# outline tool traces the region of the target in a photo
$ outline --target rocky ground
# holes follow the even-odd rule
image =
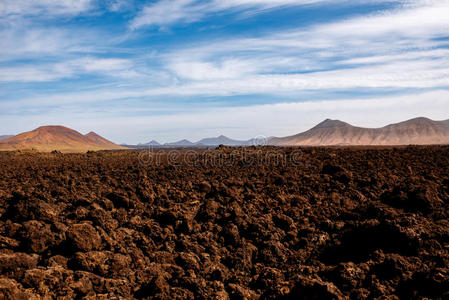
[[[373,149],[343,149],[331,148],[303,149],[249,148],[245,150],[222,147],[210,152],[174,151],[151,156],[143,152],[104,152],[81,154],[0,153],[0,299],[133,299],[350,299],[381,298],[396,299],[449,298],[449,147],[416,147]]]

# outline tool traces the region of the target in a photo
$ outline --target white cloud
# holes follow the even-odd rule
[[[121,86],[109,89],[87,86],[88,92],[77,92],[30,96],[26,99],[0,101],[0,112],[13,112],[1,116],[4,134],[16,127],[24,130],[50,123],[62,124],[89,131],[101,125],[105,135],[119,142],[142,142],[155,138],[169,141],[187,137],[195,139],[222,133],[237,138],[248,138],[258,134],[275,135],[288,135],[304,130],[327,117],[344,119],[357,125],[376,126],[421,115],[439,119],[448,118],[449,57],[448,42],[434,38],[447,36],[449,21],[449,1],[405,1],[403,7],[387,12],[283,32],[276,32],[255,38],[210,40],[205,44],[182,45],[170,52],[152,55],[155,71],[162,76],[141,74],[139,68],[150,67],[146,56],[136,56],[130,59],[98,58],[94,51],[105,51],[108,42],[104,36],[67,31],[62,28],[31,28],[30,23],[12,28],[0,29],[2,39],[0,81],[21,81],[26,82],[49,81],[91,74],[119,77]],[[435,92],[399,97],[374,98],[369,100],[343,100],[216,108],[204,102],[204,107],[185,108],[188,102],[170,100],[193,96],[275,95],[269,99],[294,99],[298,95],[310,90],[320,93],[326,90],[357,91],[367,91],[373,89],[387,90],[420,89],[441,89]],[[157,1],[134,20],[136,27],[150,24],[161,26],[198,20],[207,14],[233,9],[244,10],[248,7],[262,9],[268,5],[290,5],[293,1],[257,1],[245,0],[206,2],[204,7],[192,0]],[[24,129],[14,114],[40,110],[45,113],[35,114]],[[124,80],[134,76],[146,76],[139,84],[133,85],[136,80]],[[126,101],[126,105],[110,106],[119,99]],[[134,107],[127,104],[137,98],[141,100]],[[34,58],[33,63],[26,63],[28,58]],[[83,127],[77,127],[82,119]],[[118,81],[110,80],[111,86]]]
[[[413,61],[425,59],[439,59],[449,57],[449,49],[428,49],[430,50],[418,51],[412,51],[399,53],[395,53],[388,55],[377,55],[365,56],[339,61],[338,63],[342,65],[361,64],[379,64],[392,63],[400,61]]]
[[[231,59],[233,58],[216,63],[192,61],[175,61],[171,62],[169,68],[180,77],[195,80],[201,80],[205,81],[214,80],[239,78],[255,72],[256,64],[247,60]]]
[[[389,34],[390,39],[407,36],[420,37],[429,38],[447,34],[449,27],[449,0],[440,0],[438,1],[414,1],[414,5],[406,6],[398,11],[388,12],[368,17],[355,18],[347,21],[321,26],[315,29],[315,33],[321,36],[333,36],[334,38],[343,37],[359,37],[363,38],[370,37],[384,37]]]
[[[434,39],[440,37],[445,37],[449,31],[449,1],[415,1],[398,10],[295,30],[290,32],[273,34],[257,38],[223,40],[176,50],[165,55],[166,69],[182,80],[175,85],[149,90],[148,95],[214,95],[277,94],[294,93],[304,90],[379,88],[383,89],[422,88],[436,88],[449,86],[449,58],[447,49],[439,48],[447,46],[445,41]]]
[[[361,48],[374,47],[373,51],[391,45],[387,50],[393,47],[402,50],[408,50],[412,47],[418,47],[427,46],[430,39],[438,37],[446,37],[449,27],[449,0],[442,0],[438,1],[414,1],[415,5],[408,5],[388,12],[317,25],[305,28],[298,28],[294,30],[275,33],[257,38],[239,39],[234,39],[216,43],[209,43],[201,47],[187,49],[190,56],[196,53],[228,53],[232,51],[286,51],[291,54],[303,49],[319,49],[331,51],[340,51],[344,53],[353,53]]]
[[[54,70],[47,69],[43,68],[27,67],[27,66],[20,67],[14,66],[16,67],[8,67],[0,68],[0,82],[12,82],[16,81],[23,82],[40,82],[51,81],[66,77],[68,74],[55,73]]]
[[[239,139],[248,139],[257,135],[276,136],[285,136],[305,131],[326,118],[341,119],[357,126],[378,127],[416,117],[423,116],[438,120],[448,119],[449,103],[449,90],[439,90],[431,92],[409,95],[347,100],[343,99],[304,102],[219,108],[207,107],[176,113],[164,113],[162,107],[159,115],[133,116],[132,111],[139,112],[147,106],[123,107],[108,107],[108,111],[101,111],[96,106],[79,108],[74,99],[74,106],[67,106],[57,109],[50,109],[36,105],[42,109],[42,113],[28,116],[26,124],[20,119],[12,115],[2,115],[3,126],[1,131],[5,134],[16,133],[20,131],[30,130],[42,125],[55,124],[62,124],[84,132],[101,129],[100,133],[117,142],[138,143],[156,139],[162,142],[168,142],[186,138],[193,140],[198,140],[204,137],[215,136],[222,134]],[[4,111],[4,104],[0,103],[1,111]],[[86,99],[82,94],[78,99]],[[168,111],[173,107],[167,104]],[[20,101],[10,105],[19,105]],[[71,95],[75,99],[77,95]]]
[[[29,29],[19,28],[6,28],[2,30],[0,28],[0,35],[2,38],[2,46],[0,50],[2,54],[0,60],[5,60],[16,57],[22,58],[26,55],[29,55],[35,53],[43,54],[50,53],[58,53],[70,47],[72,43],[64,31],[60,29],[52,28],[39,28]]]
[[[77,14],[91,9],[93,4],[93,0],[22,0],[2,0],[0,3],[0,17],[18,16],[39,15],[50,16],[66,14]]]
[[[131,64],[129,60],[125,59],[110,58],[104,59],[106,58],[99,58],[87,57],[71,62],[71,66],[72,65],[88,72],[95,72],[114,71],[118,71],[130,68]]]
[[[142,11],[131,23],[131,27],[135,29],[145,25],[165,25],[172,24],[177,22],[182,21],[190,22],[198,19],[201,15],[196,10],[198,9],[189,9],[189,5],[193,4],[194,0],[176,0],[172,1],[166,0],[162,0],[147,7],[145,7]]]
[[[200,20],[208,14],[212,14],[230,10],[244,10],[251,9],[261,10],[292,5],[304,5],[323,2],[330,2],[336,0],[210,0],[206,1],[190,0],[159,0],[158,2],[145,6],[139,15],[131,21],[131,28],[135,29],[147,25],[165,26],[177,23],[188,23]]]
[[[222,134],[241,139],[247,139],[258,135],[275,136],[285,136],[298,133],[308,129],[327,118],[340,119],[360,126],[377,127],[419,116],[425,116],[435,119],[449,119],[449,91],[442,91],[395,97],[378,97],[367,99],[314,101],[293,103],[282,103],[266,105],[212,109],[190,113],[158,116],[146,121],[137,119],[134,124],[140,126],[145,126],[145,122],[151,123],[152,132],[169,131],[172,140],[183,138],[199,139],[206,136],[215,136]],[[198,128],[205,128],[205,130],[198,130]],[[169,141],[167,136],[164,141]],[[150,140],[154,137],[149,135]],[[431,107],[428,102],[432,102]]]
[[[107,58],[109,59],[89,57],[85,57],[77,59],[71,60],[58,63],[33,65],[34,64],[10,67],[0,67],[0,82],[12,82],[16,81],[23,82],[41,82],[54,81],[65,78],[68,78],[83,74],[100,74],[105,76],[118,77],[128,77],[135,73],[131,70],[132,66],[131,61],[125,59]]]
[[[34,23],[29,20],[22,20],[19,22],[14,22],[5,26],[0,26],[1,47],[0,48],[0,62],[29,59],[42,60],[59,58],[70,59],[76,55],[87,55],[93,53],[104,52],[110,48],[110,36],[104,33],[100,36],[98,31],[88,28],[78,28],[75,30],[71,30],[63,26],[59,27],[54,25],[48,26],[41,26]]]
[[[148,90],[147,94],[152,96],[163,95],[176,95],[180,96],[195,95],[220,96],[262,94],[279,95],[288,94],[292,95],[305,90],[322,90],[326,89],[337,90],[366,89],[370,88],[385,89],[394,88],[398,89],[409,88],[436,88],[449,86],[449,61],[445,59],[436,61],[431,60],[400,62],[377,66],[365,66],[353,69],[348,69],[300,74],[288,74],[254,75],[243,78],[194,82],[173,86]]]
[[[129,8],[132,6],[132,1],[124,0],[111,0],[107,1],[109,11],[117,12],[128,9]]]

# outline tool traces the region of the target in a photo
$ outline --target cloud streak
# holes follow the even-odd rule
[[[449,28],[449,1],[425,1],[391,12],[356,18],[296,30],[285,33],[278,33],[256,38],[220,40],[215,43],[178,50],[165,56],[166,68],[182,81],[174,86],[155,89],[148,94],[157,95],[241,95],[265,93],[274,94],[294,93],[303,90],[340,89],[358,89],[362,88],[379,89],[436,88],[449,86],[449,64],[447,42],[436,38],[445,37]],[[424,19],[417,26],[416,19]]]
[[[140,13],[131,22],[130,27],[136,29],[145,26],[166,26],[178,23],[189,23],[198,21],[211,14],[214,14],[239,10],[240,12],[245,11],[257,11],[283,7],[292,6],[297,6],[328,2],[333,2],[330,0],[210,0],[206,1],[190,0],[161,0],[152,4],[145,6]]]
[[[77,59],[60,63],[32,66],[29,65],[21,66],[16,65],[13,67],[0,68],[0,82],[12,82],[16,81],[23,82],[43,82],[59,80],[65,78],[69,78],[84,74],[100,74],[104,76],[115,77],[127,77],[137,73],[131,70],[132,66],[130,60],[109,58],[111,59],[88,57]]]
[[[13,17],[22,16],[43,15],[47,16],[64,15],[75,15],[87,11],[93,7],[93,0],[41,0],[37,1],[23,0],[2,0],[0,3],[0,17]]]
[[[14,116],[1,116],[4,122],[3,133],[30,130],[49,123],[66,125],[86,133],[94,128],[101,128],[100,133],[115,141],[130,143],[146,142],[154,138],[162,142],[168,142],[185,138],[196,140],[208,136],[217,136],[222,134],[239,139],[246,139],[260,135],[273,136],[285,136],[295,134],[310,128],[326,118],[342,119],[357,126],[376,127],[420,116],[425,112],[427,117],[437,120],[447,119],[447,111],[449,111],[449,90],[438,90],[437,91],[399,96],[379,97],[364,99],[340,99],[303,102],[217,108],[206,107],[177,113],[164,113],[150,117],[144,116],[128,115],[131,110],[139,111],[140,107],[112,107],[105,113],[101,113],[101,119],[98,118],[99,113],[96,107],[80,110],[76,106],[70,107],[43,110],[40,114],[27,116],[30,121],[25,124]]]
[[[84,128],[102,127],[106,135],[117,141],[143,142],[149,137],[167,141],[188,137],[193,138],[223,133],[238,138],[248,138],[256,134],[287,135],[303,130],[326,117],[341,118],[359,125],[367,125],[364,120],[373,113],[372,124],[380,114],[385,122],[397,121],[420,115],[439,118],[448,112],[449,68],[449,1],[412,0],[375,2],[395,2],[368,13],[342,13],[346,17],[336,17],[326,21],[318,18],[304,23],[309,25],[270,26],[269,30],[249,30],[243,34],[235,35],[235,28],[217,30],[218,36],[202,32],[204,25],[190,24],[199,21],[213,27],[215,17],[228,16],[233,20],[243,15],[248,18],[262,11],[272,18],[282,11],[271,14],[271,9],[296,6],[299,11],[306,5],[317,5],[311,11],[324,5],[353,7],[374,1],[303,0],[249,0],[207,1],[191,0],[151,1],[137,14],[123,1],[107,0],[103,11],[98,11],[99,2],[86,0],[80,1],[21,1],[4,0],[0,4],[0,34],[2,41],[0,52],[0,114],[5,134],[18,132],[12,128],[32,129],[41,122],[77,126],[82,119]],[[18,116],[28,116],[32,121],[24,128]],[[369,95],[368,99],[350,100],[360,95]],[[157,27],[172,28],[165,32]]]

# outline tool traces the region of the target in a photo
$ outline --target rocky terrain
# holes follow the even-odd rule
[[[78,154],[0,152],[0,299],[101,299],[424,299],[448,299],[449,293],[449,146],[428,147],[378,148],[313,148],[303,149],[253,148],[239,149],[223,147],[208,152],[176,151],[153,154],[142,152],[101,152]]]

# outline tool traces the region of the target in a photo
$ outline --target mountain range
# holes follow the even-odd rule
[[[192,142],[186,139],[184,139],[179,141],[170,143],[165,143],[164,146],[179,146],[186,147],[197,146],[201,146],[201,144],[195,143]]]
[[[408,145],[413,144],[418,145],[449,144],[449,120],[437,121],[421,117],[379,128],[366,128],[354,126],[343,121],[327,119],[307,131],[295,135],[284,137],[269,137],[262,144],[278,146],[365,146]],[[56,150],[64,152],[82,152],[90,150],[115,150],[131,148],[138,148],[143,146],[166,147],[197,147],[225,145],[230,146],[248,146],[261,144],[260,139],[240,140],[235,140],[222,135],[214,138],[204,138],[195,143],[185,139],[179,141],[162,145],[154,140],[148,143],[124,147],[117,145],[93,132],[84,135],[72,129],[61,126],[44,126],[31,131],[12,136],[0,136],[0,150],[12,150],[33,149],[45,152]]]
[[[174,142],[162,144],[154,140],[150,142],[142,144],[143,143],[136,145],[139,147],[145,146],[162,147],[195,147],[216,146],[220,145],[235,146],[249,146],[255,144],[255,139],[245,140],[247,141],[241,140],[235,140],[227,137],[223,135],[217,136],[219,137],[205,138],[200,140],[196,142],[192,142],[186,139],[184,139]]]
[[[163,146],[160,143],[154,140],[151,141],[147,143],[142,144],[138,144],[138,146]]]
[[[367,128],[357,127],[341,121],[328,119],[322,122],[308,131],[291,136],[280,138],[271,138],[268,144],[280,146],[297,146],[301,145],[306,146],[352,145],[406,145],[413,144],[417,145],[436,144],[449,144],[449,120],[443,121],[435,121],[421,117],[398,123],[389,125],[379,128]]]
[[[441,121],[434,121],[427,118],[421,117],[398,123],[392,124],[379,128],[366,128],[354,126],[343,121],[327,119],[307,131],[295,135],[284,137],[268,137],[266,142],[268,145],[283,146],[327,146],[358,145],[362,146],[385,145],[405,145],[414,144],[418,145],[435,144],[449,144],[449,120]],[[210,146],[226,145],[229,146],[244,146],[257,145],[260,141],[253,139],[244,141],[240,140],[235,140],[225,136],[221,135],[214,138],[204,138],[197,142],[192,142],[186,139],[179,141],[162,145],[155,141],[153,141],[144,145],[175,147]]]
[[[1,140],[0,141],[0,150],[13,150],[34,149],[38,151],[47,152],[55,150],[66,152],[82,152],[90,150],[112,150],[125,149],[122,147],[117,145],[93,132],[84,135],[72,129],[61,126],[43,126],[31,131],[27,132]]]

